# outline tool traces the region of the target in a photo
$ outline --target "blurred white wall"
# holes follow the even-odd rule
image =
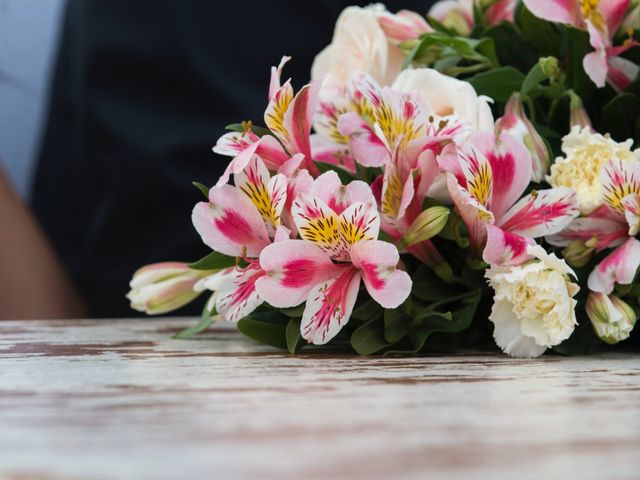
[[[0,160],[23,198],[28,198],[33,170],[46,113],[48,87],[60,31],[64,4],[64,0],[0,0]],[[2,78],[3,74],[9,75],[9,80]]]

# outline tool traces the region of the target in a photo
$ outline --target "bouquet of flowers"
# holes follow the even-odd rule
[[[218,319],[237,323],[238,330],[252,339],[295,352],[308,346],[350,347],[359,354],[406,353],[483,347],[494,342],[511,357],[537,357],[550,348],[564,354],[591,352],[603,342],[614,344],[629,337],[638,316],[640,285],[634,281],[640,260],[640,149],[632,149],[640,143],[639,4],[631,0],[449,0],[436,3],[426,18],[412,11],[389,12],[381,4],[347,8],[338,18],[332,43],[316,56],[310,83],[297,91],[281,77],[289,57],[272,69],[263,127],[249,121],[231,125],[212,150],[232,158],[221,178],[211,187],[196,183],[206,198],[193,207],[192,224],[212,254],[191,264],[170,262],[146,266],[134,273],[129,296],[133,308],[152,314],[170,312],[210,290],[200,323],[178,334],[180,338],[202,331]]]

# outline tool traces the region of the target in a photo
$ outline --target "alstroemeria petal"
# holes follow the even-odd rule
[[[602,169],[600,175],[600,180],[602,188],[604,201],[609,207],[621,214],[625,214],[625,208],[623,204],[623,199],[630,195],[640,195],[640,162],[624,162],[620,160],[610,160]]]
[[[607,75],[608,64],[607,63],[607,55],[605,49],[605,43],[601,32],[595,28],[591,22],[587,22],[587,25],[590,36],[590,43],[596,50],[586,55],[583,60],[583,67],[585,72],[598,88],[604,87]]]
[[[266,302],[275,307],[282,308],[297,306],[305,301],[311,289],[319,283],[328,280],[341,271],[321,249],[308,242],[301,240],[284,240],[268,246],[263,250],[260,256],[260,266],[267,274],[259,279],[256,285],[259,294]]]
[[[466,189],[462,187],[451,173],[447,173],[447,187],[452,200],[456,208],[467,228],[470,237],[471,247],[475,254],[480,255],[486,239],[486,231],[485,224],[494,222],[493,214],[489,211],[473,197],[469,193]]]
[[[215,146],[213,148],[213,152],[222,155],[235,157],[258,140],[257,136],[251,132],[237,132],[233,131],[225,134],[218,139]]]
[[[301,238],[314,244],[327,254],[333,258],[343,258],[346,247],[344,242],[341,237],[340,217],[321,199],[304,194],[299,194],[294,202],[291,209],[294,221]]]
[[[216,310],[222,319],[231,322],[236,322],[248,315],[263,303],[256,290],[255,285],[256,281],[266,274],[256,264],[253,264],[241,270],[237,269],[233,272],[225,277],[225,281],[216,292]]]
[[[264,223],[260,214],[251,202],[241,191],[229,185],[211,187],[209,194],[210,203],[200,202],[193,208],[192,221],[203,242],[214,250],[229,256],[240,256],[257,257],[264,247],[270,243],[268,234]]]
[[[348,321],[353,310],[358,293],[361,277],[360,273],[354,266],[344,266],[338,276],[318,284],[312,289],[308,297],[301,324],[301,332],[304,339],[313,344],[322,345],[330,341]]]
[[[523,144],[506,132],[502,132],[498,139],[494,134],[486,132],[477,132],[468,140],[476,145],[491,165],[492,179],[493,184],[490,205],[490,209],[498,222],[501,217],[522,195],[531,180],[532,163],[531,156]]]
[[[270,80],[268,100],[271,101],[271,100],[281,86],[281,77],[282,71],[284,67],[292,58],[288,56],[283,56],[278,66],[279,67],[271,66],[271,76]]]
[[[560,231],[580,214],[576,202],[575,192],[571,189],[563,187],[549,189],[533,192],[523,198],[510,209],[505,214],[498,225],[503,229],[526,237],[535,238],[556,233]]]
[[[390,162],[391,156],[387,145],[381,140],[373,129],[355,112],[350,112],[340,116],[338,123],[338,129],[341,134],[350,138],[349,146],[354,159],[363,166],[376,167],[382,166]]]
[[[640,229],[640,198],[636,192],[623,198],[621,202],[624,208],[624,212],[625,218],[629,226],[628,235],[631,236],[635,236]]]
[[[607,206],[603,206],[588,216],[574,219],[571,223],[559,232],[545,238],[550,244],[557,246],[565,246],[574,240],[582,240],[586,241],[596,237],[596,242],[595,251],[600,251],[605,248],[619,245],[625,241],[628,236],[628,227],[622,218],[611,214],[613,213]],[[596,212],[602,212],[606,211],[610,214],[607,216],[601,216]]]
[[[290,135],[285,124],[285,115],[289,109],[294,97],[293,88],[288,80],[285,84],[278,88],[272,96],[270,101],[264,114],[264,120],[266,125],[289,151],[289,153],[298,153],[293,151]]]
[[[631,283],[635,276],[637,270],[640,265],[640,241],[632,237],[615,250],[599,263],[590,275],[588,279],[588,286],[590,290],[608,294],[613,291],[615,283],[626,285]]]
[[[570,24],[574,26],[581,27],[581,17],[579,3],[574,0],[523,0],[524,5],[537,17],[555,23],[563,23]]]
[[[536,245],[533,239],[525,237],[505,231],[500,228],[490,224],[486,224],[487,240],[485,248],[483,252],[483,260],[490,265],[510,266],[519,265],[533,258],[527,251],[528,245]]]
[[[321,81],[314,81],[309,84],[305,85],[295,96],[289,107],[285,113],[283,120],[289,141],[292,148],[291,154],[298,153],[304,154],[307,167],[311,172],[315,174],[319,173],[312,161],[310,139],[313,117],[318,105]]]
[[[614,35],[627,14],[627,10],[631,0],[599,0],[599,5],[598,3],[599,10],[607,24],[608,29],[610,36]]]
[[[389,309],[396,308],[405,301],[411,291],[412,283],[410,276],[406,272],[396,269],[400,258],[397,248],[391,243],[376,240],[358,242],[351,248],[351,260],[354,266],[361,270],[364,283],[367,290],[373,299],[382,306]]]
[[[236,187],[247,196],[261,215],[266,226],[269,235],[272,239],[276,230],[280,225],[281,221],[280,216],[286,201],[287,187],[287,180],[285,176],[280,174],[270,177],[268,170],[262,161],[255,155],[245,169],[234,176],[234,182]]]
[[[352,204],[344,211],[340,214],[340,223],[341,237],[348,247],[361,241],[378,239],[380,227],[380,217],[375,203],[365,203],[357,202]],[[348,251],[343,259],[348,259]]]

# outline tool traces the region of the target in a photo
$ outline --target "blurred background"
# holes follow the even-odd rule
[[[64,4],[66,0],[0,0],[0,73],[0,106],[0,159],[7,173],[22,198],[29,198],[32,173],[44,124],[51,73],[59,37]]]
[[[336,19],[346,6],[371,2],[334,0],[221,2],[205,0],[0,0],[0,161],[17,194],[0,190],[0,221],[9,226],[0,235],[0,285],[12,287],[0,289],[0,318],[67,316],[119,317],[136,315],[125,296],[132,273],[142,265],[162,261],[194,261],[209,253],[192,227],[189,213],[202,195],[191,184],[192,180],[214,185],[229,159],[212,154],[211,149],[228,124],[250,119],[262,125],[272,64],[277,65],[284,54],[293,58],[283,73],[298,88],[309,80],[313,57],[330,43]],[[433,2],[422,0],[396,0],[387,6],[394,12],[405,7],[425,14]],[[178,313],[197,314],[201,306],[195,304]],[[42,299],[57,304],[55,314]],[[1,309],[12,302],[14,311]]]

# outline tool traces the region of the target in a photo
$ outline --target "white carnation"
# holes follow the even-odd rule
[[[540,245],[528,247],[528,254],[535,256],[534,260],[520,266],[502,267],[492,267],[486,272],[486,276],[495,293],[493,306],[490,319],[494,324],[494,337],[499,347],[510,356],[530,358],[540,356],[547,348],[559,344],[571,335],[576,325],[575,308],[576,302],[573,298],[580,288],[570,281],[569,275],[575,275],[566,262],[551,254],[546,253]]]

